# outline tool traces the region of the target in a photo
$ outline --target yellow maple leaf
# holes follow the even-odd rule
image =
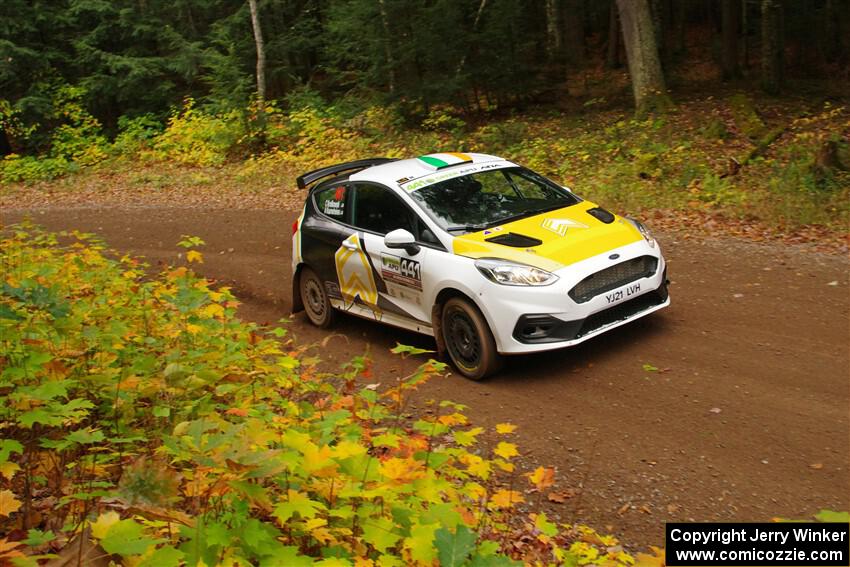
[[[467,466],[468,472],[485,480],[489,478],[491,471],[490,462],[476,455],[468,454],[461,459]]]
[[[496,430],[498,434],[511,434],[516,430],[517,426],[513,424],[507,423],[500,423],[496,425]]]
[[[381,463],[380,467],[380,471],[383,476],[391,480],[397,481],[403,479],[412,479],[422,476],[420,471],[421,463],[412,458],[402,459],[394,457]]]
[[[348,440],[342,440],[333,447],[333,454],[336,459],[344,459],[353,456],[358,456],[367,453],[367,448],[359,443]]]
[[[224,315],[224,308],[219,304],[215,303],[211,303],[198,310],[199,315],[204,318],[212,318],[218,316]]]
[[[188,262],[194,262],[203,263],[203,257],[202,253],[194,250],[187,251],[186,257]]]
[[[7,480],[11,480],[15,473],[20,470],[20,466],[16,463],[10,462],[0,463],[0,475],[4,476]]]
[[[514,456],[519,455],[517,448],[515,444],[503,442],[499,442],[495,450],[494,449],[494,454],[505,459],[508,459]]]
[[[189,323],[186,325],[186,329],[189,334],[194,335],[200,333],[203,329],[200,325]]]
[[[120,520],[120,517],[118,513],[110,510],[98,516],[97,520],[91,523],[90,526],[92,536],[98,539],[103,539],[107,534],[110,528]]]
[[[521,493],[511,490],[500,489],[491,496],[488,506],[492,508],[510,508],[515,504],[524,502],[524,498]]]
[[[14,493],[9,490],[0,491],[0,516],[9,516],[20,508],[22,504],[17,499]]]
[[[534,472],[526,475],[531,483],[539,490],[543,490],[553,485],[554,483],[554,475],[555,473],[554,468],[550,468],[538,467]]]

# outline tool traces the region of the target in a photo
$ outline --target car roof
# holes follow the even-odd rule
[[[432,174],[437,171],[450,171],[474,164],[476,165],[491,162],[502,162],[508,165],[514,165],[503,158],[487,154],[475,153],[448,152],[423,155],[416,158],[398,160],[370,167],[350,175],[349,180],[354,181],[372,181],[396,188],[402,183]]]

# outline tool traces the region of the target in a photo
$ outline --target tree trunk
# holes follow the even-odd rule
[[[740,77],[740,72],[738,50],[739,20],[740,14],[740,4],[739,0],[722,0],[721,8],[722,32],[722,77],[725,82]]]
[[[550,63],[556,60],[561,50],[561,37],[558,13],[558,4],[557,0],[546,0],[545,4],[546,18],[546,29],[547,35],[546,48],[547,58]]]
[[[479,25],[480,20],[487,3],[487,0],[480,0],[479,6],[473,24],[472,34],[476,33]],[[461,58],[456,69],[455,75],[458,76],[464,68],[468,53],[467,55],[466,51],[461,57]],[[382,4],[384,0],[380,0]]]
[[[837,23],[839,15],[835,9],[833,0],[827,0],[823,10],[823,28],[824,32],[823,36],[822,49],[824,59],[829,63],[835,62],[840,48],[840,40]]]
[[[257,4],[257,0],[248,0],[250,11],[257,56],[256,69],[257,93],[257,100],[262,111],[265,102],[266,94],[265,67],[265,49],[260,22]]]
[[[761,56],[762,84],[763,90],[769,94],[778,94],[781,89],[783,69],[783,50],[781,28],[781,5],[779,0],[762,0],[761,4],[762,16],[762,52]]]
[[[650,112],[667,110],[672,104],[667,92],[663,74],[660,63],[651,14],[648,0],[617,0],[624,38],[629,71],[634,94],[637,116],[643,116]]]
[[[563,42],[565,47],[567,60],[574,65],[579,65],[585,60],[585,38],[584,11],[583,0],[567,0],[564,4],[564,22],[565,38]]]
[[[673,7],[673,12],[672,16],[673,22],[673,47],[672,51],[677,58],[684,56],[686,51],[686,20],[688,8],[688,0],[675,0]]]
[[[389,69],[388,77],[389,83],[388,87],[391,94],[394,94],[396,89],[396,66],[390,41],[392,37],[390,33],[388,14],[386,8],[385,0],[378,0],[385,37],[384,43],[385,55]]]
[[[659,56],[659,61],[666,60],[666,52],[665,29],[664,12],[662,0],[650,0],[650,11],[656,44],[657,49]]]
[[[616,4],[616,0],[611,0],[609,11],[608,40],[606,59],[606,66],[613,69],[620,67],[620,59],[619,55],[620,43],[620,28],[618,10]]]
[[[5,130],[1,125],[0,128],[0,156],[5,156],[12,153],[12,148]]]
[[[742,56],[744,70],[748,70],[750,66],[749,59],[749,28],[748,5],[748,0],[743,0],[741,3],[741,12],[740,16],[741,30]]]

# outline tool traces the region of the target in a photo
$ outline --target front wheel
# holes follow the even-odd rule
[[[330,326],[333,320],[334,312],[322,281],[318,277],[311,268],[304,267],[300,273],[299,284],[299,289],[303,305],[308,318],[314,325],[322,328],[326,328]]]
[[[495,341],[484,317],[474,304],[463,298],[451,298],[443,306],[441,321],[441,330],[448,354],[458,371],[468,379],[479,380],[497,371],[502,366],[503,360],[497,351]]]

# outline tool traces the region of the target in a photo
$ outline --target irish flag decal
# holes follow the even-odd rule
[[[472,157],[464,153],[449,152],[451,153],[440,153],[424,155],[417,158],[420,162],[435,170],[441,169],[450,166],[473,161]]]

